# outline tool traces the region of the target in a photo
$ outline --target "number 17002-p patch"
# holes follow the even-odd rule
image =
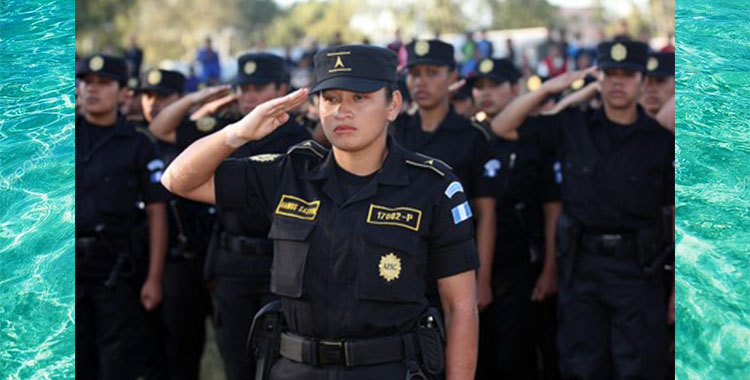
[[[407,207],[388,208],[388,207],[371,204],[369,210],[366,223],[378,225],[390,225],[403,227],[414,231],[418,231],[420,226],[422,213],[420,210]]]

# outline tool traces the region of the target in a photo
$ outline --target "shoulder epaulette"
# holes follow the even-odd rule
[[[264,153],[266,154],[260,154],[249,156],[248,159],[252,161],[261,162],[268,162],[277,160],[285,155],[282,154]]]
[[[418,153],[414,153],[414,157],[407,157],[405,161],[407,164],[418,167],[432,170],[443,178],[445,175],[445,171],[452,171],[452,169],[449,165],[442,161],[438,159],[434,158]]]
[[[315,141],[313,140],[307,140],[300,143],[292,146],[288,149],[287,154],[298,153],[304,152],[313,154],[322,160],[327,155],[328,151],[327,149]]]
[[[479,112],[471,117],[470,121],[472,126],[479,130],[482,134],[488,141],[492,141],[492,135],[490,134],[487,115],[483,112]]]

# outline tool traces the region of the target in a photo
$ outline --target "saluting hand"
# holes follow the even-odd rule
[[[267,101],[258,106],[245,116],[239,121],[227,127],[228,139],[233,141],[237,140],[252,141],[261,139],[267,136],[280,126],[289,120],[289,116],[288,111],[294,109],[305,101],[308,95],[308,89],[304,88],[282,97]],[[232,141],[229,145],[235,145]]]
[[[226,95],[232,86],[228,85],[221,85],[219,86],[207,87],[203,89],[188,95],[191,101],[194,105],[206,103],[220,98]]]
[[[540,89],[550,94],[555,94],[563,91],[569,88],[574,81],[585,78],[585,76],[594,72],[598,68],[594,67],[591,67],[586,69],[577,71],[568,72],[557,76],[543,83]]]
[[[452,94],[456,92],[467,83],[465,79],[461,79],[457,81],[449,86],[449,92]]]

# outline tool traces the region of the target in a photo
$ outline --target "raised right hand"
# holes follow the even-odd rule
[[[568,72],[557,76],[543,83],[543,84],[539,89],[547,92],[549,94],[556,94],[569,88],[573,82],[579,79],[583,79],[587,75],[594,72],[597,68],[595,67],[591,67],[586,69],[577,71]]]
[[[221,85],[219,86],[207,87],[203,89],[193,93],[189,95],[191,100],[192,104],[196,105],[206,103],[219,98],[225,96],[232,86],[228,85]]]
[[[305,88],[293,92],[283,97],[273,99],[259,105],[239,121],[227,127],[230,139],[238,139],[246,141],[252,141],[261,139],[267,136],[284,123],[289,120],[289,115],[287,112],[304,103],[308,95],[309,90]]]

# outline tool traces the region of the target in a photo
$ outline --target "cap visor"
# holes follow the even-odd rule
[[[647,72],[649,71],[645,72],[645,76],[652,77],[660,78],[664,78],[672,76],[676,76],[674,72],[658,72],[660,71],[652,72]]]
[[[76,73],[75,77],[77,78],[81,78],[87,75],[96,75],[102,77],[108,78],[119,82],[123,82],[127,81],[127,78],[113,74],[108,73],[104,72],[95,72],[88,70],[77,73]]]
[[[336,77],[330,78],[318,83],[317,83],[311,91],[311,93],[316,93],[324,90],[335,89],[364,93],[369,93],[374,92],[382,88],[386,85],[386,81],[349,77],[340,76]]]
[[[151,92],[156,93],[162,95],[169,95],[171,94],[180,92],[181,91],[176,91],[175,89],[163,86],[142,86],[137,89],[138,91],[147,92]]]
[[[621,62],[601,62],[596,66],[600,69],[623,69],[635,71],[645,71],[645,65],[635,64],[637,63]]]
[[[274,82],[275,78],[267,77],[257,77],[236,76],[231,82],[231,84],[238,85],[250,85],[248,84],[263,85],[268,84]]]
[[[494,81],[498,84],[501,84],[507,81],[511,81],[510,77],[505,76],[489,74],[480,74],[466,79],[466,86],[473,87],[478,79],[485,78],[490,79]]]
[[[456,65],[454,64],[446,63],[445,61],[434,59],[424,58],[426,59],[416,59],[407,62],[406,67],[411,67],[415,65],[422,64],[434,65],[443,66],[453,67]]]

